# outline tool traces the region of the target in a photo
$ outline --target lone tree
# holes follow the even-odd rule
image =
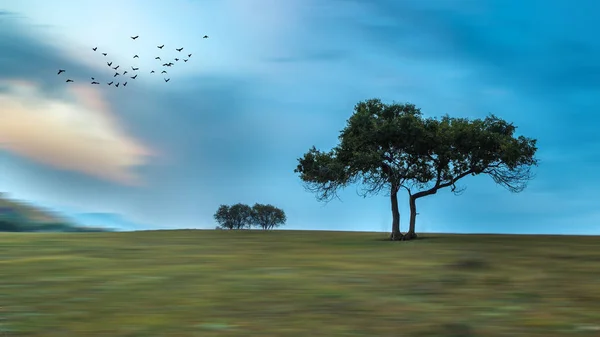
[[[493,116],[480,120],[454,119],[446,116],[440,120],[423,118],[422,113],[412,104],[384,104],[378,99],[371,99],[357,104],[352,115],[339,136],[340,143],[329,152],[322,152],[313,147],[300,159],[296,170],[308,190],[317,194],[317,200],[328,202],[337,196],[337,190],[359,181],[364,188],[361,193],[364,197],[378,193],[383,190],[389,191],[392,213],[392,240],[415,239],[416,199],[428,195],[435,194],[439,189],[450,186],[454,188],[456,181],[470,174],[474,175],[484,173],[490,174],[496,182],[515,187],[514,191],[524,188],[526,181],[531,178],[529,167],[538,163],[533,157],[536,151],[535,140],[520,137],[515,139],[513,135],[515,127]],[[404,237],[400,231],[400,217],[397,194],[402,187],[410,193],[411,218],[409,232]],[[414,187],[423,189],[412,195]]]
[[[251,207],[244,204],[239,203],[231,206],[221,205],[213,216],[222,229],[243,229],[251,226],[253,219],[253,212]]]
[[[390,197],[392,214],[392,228],[391,239],[396,240],[402,239],[397,194],[403,185],[423,172],[428,172],[428,167],[422,167],[423,161],[417,156],[411,155],[415,142],[425,132],[421,111],[412,104],[383,104],[378,98],[357,103],[354,109],[354,113],[348,120],[339,137],[340,143],[329,152],[322,152],[313,147],[301,158],[295,172],[300,174],[300,178],[305,184],[306,189],[316,194],[317,200],[328,202],[337,196],[337,190],[359,181],[363,187],[360,196],[376,195],[384,189]]]
[[[256,203],[252,208],[253,214],[253,224],[258,227],[262,228],[264,230],[268,230],[279,226],[284,224],[287,219],[285,214],[283,210],[269,204],[265,205]]]

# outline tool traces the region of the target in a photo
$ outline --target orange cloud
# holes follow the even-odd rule
[[[75,102],[57,99],[42,98],[36,85],[20,81],[8,81],[0,84],[9,89],[7,93],[0,93],[0,147],[13,153],[59,169],[81,172],[98,178],[129,185],[138,185],[142,183],[141,178],[135,173],[135,168],[146,163],[149,156],[155,154],[150,149],[126,134],[122,129],[100,92],[94,88],[73,85],[69,92],[76,98]]]

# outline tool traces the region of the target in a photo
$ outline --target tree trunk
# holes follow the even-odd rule
[[[416,215],[417,217],[416,206],[416,199],[417,199],[414,195],[410,195],[409,198],[410,216],[409,229],[405,236],[405,240],[409,240],[417,238],[417,236],[415,231]]]
[[[391,197],[391,206],[393,219],[392,220],[392,232],[390,236],[390,240],[395,241],[403,240],[403,236],[400,230],[400,214],[398,204],[397,192],[392,188],[390,199]]]

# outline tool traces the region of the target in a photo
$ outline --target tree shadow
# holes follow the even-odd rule
[[[379,241],[398,242],[409,242],[413,241],[430,240],[440,239],[444,238],[440,236],[421,234],[416,234],[419,235],[415,238],[408,240],[400,240],[394,241],[390,240],[390,237],[388,233],[386,236],[376,238],[375,241]]]

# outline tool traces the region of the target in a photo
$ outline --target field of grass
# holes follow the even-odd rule
[[[422,234],[423,239],[407,242],[382,241],[388,234],[339,232],[179,230],[115,233],[42,234],[38,233],[0,233],[0,336],[109,336],[113,337],[242,336],[447,336],[451,337],[486,336],[600,336],[600,237],[479,235],[452,235]]]

